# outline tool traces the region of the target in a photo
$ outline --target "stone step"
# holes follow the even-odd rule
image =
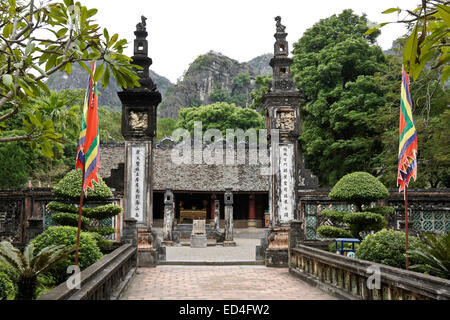
[[[251,265],[264,265],[264,260],[260,260],[240,261],[197,261],[193,260],[191,261],[183,260],[177,261],[174,260],[170,261],[158,261],[158,265],[165,265],[194,266],[231,266],[236,265],[240,266]]]

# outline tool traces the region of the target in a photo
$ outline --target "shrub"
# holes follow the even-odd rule
[[[91,210],[85,211],[85,216],[91,218],[98,220],[101,220],[113,217],[122,212],[122,207],[119,206],[115,204],[107,204],[109,205],[100,206],[93,208],[88,208]]]
[[[57,213],[53,215],[52,214],[52,219],[53,223],[64,226],[69,226],[78,227],[78,214],[68,213]],[[89,227],[90,221],[88,218],[82,216],[81,219],[81,227],[84,231],[85,230]]]
[[[355,173],[348,174],[341,178],[332,189],[329,195],[330,198],[339,201],[343,201],[357,205],[361,212],[361,205],[378,200],[387,198],[390,195],[387,189],[377,178],[366,172],[353,172]]]
[[[416,249],[409,250],[412,259],[416,261],[416,263],[409,268],[415,270],[450,280],[450,234],[441,234],[437,235],[431,234],[423,234],[423,238],[420,239]]]
[[[321,214],[326,217],[330,219],[333,223],[339,223],[344,222],[344,218],[346,213],[334,210],[324,209],[326,210],[322,210]]]
[[[81,170],[72,170],[61,179],[58,183],[53,189],[53,193],[57,198],[67,200],[79,200],[80,196],[82,175]],[[88,189],[86,199],[93,200],[105,200],[111,198],[113,195],[110,189],[105,183],[101,177],[99,177],[99,184],[93,182],[94,186],[94,190]]]
[[[0,300],[10,300],[14,299],[16,292],[15,286],[14,283],[9,277],[6,273],[0,271]]]
[[[101,236],[105,236],[113,234],[116,232],[116,229],[112,227],[99,227],[95,228],[88,229],[90,230],[88,231],[92,232],[100,234]]]
[[[87,233],[91,234],[100,250],[103,254],[105,251],[109,251],[109,250],[112,245],[112,241],[105,239],[98,233],[96,232],[89,232]]]
[[[66,212],[79,214],[79,208],[73,205],[59,202],[53,201],[47,204],[48,209],[55,212]]]
[[[348,238],[352,237],[352,234],[348,231],[342,228],[332,226],[328,226],[324,225],[317,228],[317,232],[318,232],[320,236],[328,238]]]
[[[77,233],[77,228],[68,226],[55,226],[49,228],[31,241],[37,246],[35,250],[39,251],[48,246],[53,245],[76,245]],[[82,270],[101,259],[103,255],[98,247],[95,239],[91,233],[81,232],[80,236],[79,259],[79,268]],[[69,276],[66,272],[68,266],[75,264],[75,253],[72,253],[66,261],[55,267],[51,268],[48,272],[55,280],[58,284],[66,280]]]
[[[381,207],[378,207],[366,208],[365,211],[371,212],[379,214],[383,216],[387,216],[391,215],[395,213],[395,208],[390,206],[385,206]]]
[[[406,256],[406,236],[404,232],[384,229],[372,235],[366,236],[359,247],[356,253],[357,258],[387,265],[399,268],[406,268],[405,258]],[[414,249],[417,245],[417,239],[413,237],[410,237],[410,247]]]
[[[345,214],[344,218],[344,222],[348,223],[348,224],[353,236],[356,238],[360,238],[360,232],[369,230],[374,231],[378,231],[387,225],[387,222],[382,215],[376,213],[370,212],[356,212],[354,213],[349,213]]]

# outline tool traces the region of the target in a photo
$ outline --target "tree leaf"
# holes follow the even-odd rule
[[[439,5],[440,4],[436,5],[436,8],[439,14],[446,24],[448,29],[449,27],[450,29],[450,8],[449,6]]]
[[[382,12],[382,14],[388,14],[394,12],[401,11],[401,9],[399,8],[390,8]]]
[[[82,61],[78,61],[79,65],[85,69],[89,74],[92,78],[94,76],[91,69]]]
[[[95,71],[95,73],[93,79],[94,82],[98,82],[100,80],[103,73],[104,66],[105,65],[101,64],[99,65],[98,65]]]
[[[13,83],[13,79],[12,75],[8,74],[4,74],[2,77],[3,84],[8,87],[12,87]]]

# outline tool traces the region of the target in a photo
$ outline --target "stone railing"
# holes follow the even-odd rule
[[[84,270],[80,273],[81,277],[81,284],[80,289],[69,289],[65,282],[43,295],[38,300],[114,300],[118,299],[133,276],[136,270],[137,252],[137,248],[128,243],[121,246],[111,253],[107,255],[102,259]]]
[[[294,275],[311,284],[345,299],[382,300],[436,299],[441,300],[450,300],[450,280],[392,267],[363,260],[348,257],[299,244],[294,248],[289,248],[289,271]],[[380,277],[378,287],[374,281],[378,269]],[[373,284],[374,289],[369,289],[368,283]]]

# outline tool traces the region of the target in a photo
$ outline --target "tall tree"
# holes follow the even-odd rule
[[[98,9],[89,9],[74,0],[55,1],[13,0],[0,0],[0,142],[23,141],[32,141],[37,142],[32,146],[40,146],[47,155],[52,142],[60,142],[61,135],[56,132],[51,120],[44,117],[38,109],[23,107],[28,98],[40,96],[44,92],[49,92],[45,82],[49,75],[61,70],[70,75],[74,63],[80,64],[87,72],[92,73],[86,63],[95,60],[103,60],[104,64],[99,64],[93,76],[95,81],[101,80],[104,87],[108,85],[111,73],[121,86],[139,86],[138,79],[129,58],[122,53],[127,43],[126,39],[119,40],[118,33],[110,36],[107,29],[102,29],[93,19]],[[18,116],[19,112],[25,112],[26,116],[22,118],[23,126],[20,131],[8,130],[9,120]]]
[[[357,170],[372,172],[374,166],[373,155],[381,152],[381,143],[378,137],[383,128],[377,120],[385,104],[384,94],[375,81],[374,74],[387,68],[385,58],[380,47],[374,44],[379,32],[363,35],[368,29],[368,22],[365,15],[361,16],[355,14],[350,10],[345,10],[340,14],[321,20],[305,32],[298,42],[294,43],[292,70],[298,84],[302,89],[306,97],[302,104],[303,118],[301,141],[308,164],[319,178],[322,185],[334,185],[343,175]]]

